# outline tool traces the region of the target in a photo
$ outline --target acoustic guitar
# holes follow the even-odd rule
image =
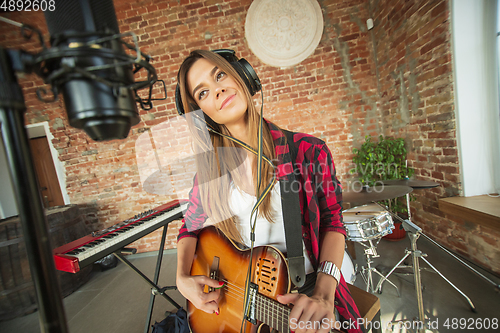
[[[189,324],[193,333],[233,333],[246,332],[251,333],[278,332],[289,333],[289,316],[291,308],[276,301],[277,295],[288,293],[290,289],[290,282],[287,263],[282,253],[276,248],[269,246],[263,246],[255,247],[253,251],[242,249],[224,235],[222,231],[212,226],[203,229],[199,234],[196,252],[191,271],[191,275],[204,275],[226,283],[221,290],[221,298],[219,302],[219,315],[207,313],[196,308],[188,301],[187,308],[189,316]],[[245,289],[250,258],[251,264],[250,282],[247,311],[245,309]]]

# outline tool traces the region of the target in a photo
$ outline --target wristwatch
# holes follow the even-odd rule
[[[321,262],[318,268],[317,273],[324,273],[330,275],[336,279],[338,285],[340,280],[340,276],[341,274],[339,268],[333,263],[328,261],[325,261]]]

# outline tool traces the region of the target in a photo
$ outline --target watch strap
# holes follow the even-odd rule
[[[328,261],[324,261],[322,262],[321,262],[318,268],[317,273],[322,273],[330,275],[339,283],[341,273],[339,269],[333,262]]]

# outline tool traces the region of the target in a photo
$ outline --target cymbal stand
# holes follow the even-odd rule
[[[372,267],[373,262],[372,258],[378,258],[379,256],[376,250],[376,246],[377,246],[381,239],[380,237],[375,245],[372,240],[368,240],[369,246],[360,241],[360,244],[365,247],[364,253],[367,265],[367,267],[362,266],[361,274],[363,279],[366,284],[366,291],[373,293],[379,288],[374,288],[373,272],[379,275],[382,278],[379,282],[387,279],[382,273],[378,271],[376,267]],[[398,298],[400,295],[399,290],[397,286],[391,281],[387,280],[396,290],[398,294]]]
[[[392,215],[401,220],[404,228],[407,233],[410,240],[410,250],[405,250],[406,254],[391,270],[385,277],[386,278],[380,280],[376,288],[376,289],[380,294],[382,290],[382,285],[385,280],[389,281],[388,278],[397,268],[403,268],[412,267],[413,269],[415,288],[417,300],[419,320],[423,323],[425,323],[425,316],[423,304],[422,288],[419,261],[420,258],[449,284],[463,296],[467,301],[472,311],[476,312],[475,307],[470,298],[459,289],[440,272],[425,258],[428,255],[417,249],[417,241],[420,235],[430,239],[421,232],[422,229],[410,221],[401,219],[400,217],[391,212]],[[401,266],[400,265],[410,254],[412,257],[412,265],[410,266],[405,265]]]

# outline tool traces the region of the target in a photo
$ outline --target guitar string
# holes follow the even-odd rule
[[[226,283],[226,285],[235,287],[236,288],[242,291],[244,290],[244,288],[228,281],[223,279],[224,280],[220,280]]]
[[[228,291],[223,294],[226,296],[231,297],[231,298],[242,302],[244,299],[243,293],[238,293],[232,292],[232,293]]]
[[[256,298],[255,304],[257,308],[257,320],[261,321],[267,325],[279,330],[286,332],[289,327],[289,320],[291,309],[285,305],[280,303],[273,299],[260,294],[258,294]],[[224,292],[224,296],[230,297],[230,298],[240,302],[244,301],[244,291],[242,287],[234,283],[232,283],[224,279],[220,281],[227,283],[222,289]]]
[[[262,321],[271,326],[277,329],[283,327],[287,327],[288,323],[288,319],[290,311],[287,307],[282,304],[260,296],[261,297],[257,297],[255,304],[256,304],[259,310]],[[233,299],[237,301],[243,301],[243,294],[236,292],[231,292],[231,288],[223,288],[225,292],[224,295]],[[269,319],[269,313],[265,310],[270,310],[272,313],[271,319]],[[274,324],[276,321],[276,325]]]
[[[288,331],[288,320],[290,312],[290,309],[284,305],[274,300],[267,298],[261,296],[257,298],[256,304],[260,306],[261,311],[260,312],[261,317],[260,320],[270,326],[278,330],[283,331]]]
[[[229,283],[227,283],[225,288],[221,289],[225,291],[224,295],[229,295],[233,297],[234,298],[236,298],[240,296],[243,296],[243,292],[244,292],[242,288],[237,286],[237,285]],[[237,290],[234,290],[231,288],[228,287],[231,286],[235,288]],[[276,304],[280,304],[282,303],[278,303]]]
[[[225,287],[221,290],[224,290],[226,295],[232,296],[233,298],[238,299],[238,298],[242,299],[243,294],[242,293],[244,292],[243,288],[237,285],[226,280],[221,280],[226,283]],[[267,302],[269,304],[274,308],[278,309],[279,310],[282,306],[285,310],[286,308],[289,313],[289,308],[288,308],[282,304],[272,299],[262,298],[266,296],[263,296],[259,295],[257,299],[257,301],[263,304]],[[232,287],[231,289],[228,287]],[[235,288],[235,290],[232,289]]]
[[[235,297],[242,297],[243,299],[245,291],[241,288],[236,285],[232,284],[227,285],[226,283],[226,287],[222,289],[225,290],[227,294],[232,293],[231,295],[235,295]],[[234,290],[232,289],[233,288],[229,289],[229,286],[231,286],[235,288]]]
[[[281,331],[286,331],[288,327],[289,309],[283,306],[281,307],[269,302],[262,301],[257,300],[256,305],[257,305],[259,317],[255,318],[269,326]],[[243,301],[243,297],[238,297],[233,294],[225,293],[225,297],[229,297],[237,301]],[[268,312],[271,311],[271,313]]]
[[[255,304],[258,310],[256,319],[277,330],[283,332],[287,332],[289,328],[289,320],[291,309],[285,305],[280,303],[273,299],[260,294],[256,298]],[[233,291],[229,287],[225,287],[221,289],[225,291],[224,296],[229,297],[237,301],[243,301],[243,296],[241,292]],[[242,288],[238,288],[236,284],[231,284],[241,291]]]
[[[261,295],[257,296],[255,304],[257,305],[260,318],[259,320],[276,329],[288,329],[288,320],[290,313],[290,309],[284,305],[274,300]],[[225,291],[224,295],[232,298],[238,301],[243,301],[244,298],[242,294],[227,287],[223,288],[224,292]],[[227,282],[227,284],[231,285],[238,289],[242,290],[242,288],[237,287],[237,285]]]
[[[243,301],[243,293],[239,292],[235,292],[228,289],[226,290],[224,290],[224,296],[229,296],[236,300]]]
[[[289,326],[288,324],[291,311],[290,308],[270,298],[259,295],[260,297],[257,298],[257,303],[259,303],[261,311],[270,310],[265,313],[262,313],[259,320],[281,332],[288,332]],[[340,332],[333,327],[330,327],[330,333]],[[269,319],[269,311],[275,314],[273,318]],[[320,323],[323,324],[323,322]]]
[[[243,289],[237,286],[226,281],[225,280],[226,284],[221,290],[224,291],[224,295],[229,296],[238,301],[243,301]],[[237,290],[235,291],[229,288],[229,284],[230,285],[234,286]]]
[[[243,295],[241,294],[233,294],[235,293],[231,294],[230,293],[225,295],[226,297],[231,298],[237,301],[241,301],[241,303],[244,299]]]
[[[243,300],[243,298],[241,297],[239,297],[231,295],[226,295],[224,296],[228,298],[228,299],[230,298],[238,302],[242,302]]]
[[[289,311],[287,307],[282,308],[278,306],[278,307],[272,303],[266,302],[261,300],[256,302],[257,305],[261,305],[258,312],[260,316],[255,319],[261,321],[267,325],[272,327],[282,332],[286,332],[288,328],[288,323],[287,319],[289,316]],[[276,314],[269,319],[269,315],[265,310],[270,310],[275,312]],[[232,295],[226,293],[225,296],[233,296],[232,298],[242,302],[243,298],[241,297],[237,298]],[[271,304],[271,309],[265,307]],[[280,309],[283,312],[285,313],[280,313]]]

